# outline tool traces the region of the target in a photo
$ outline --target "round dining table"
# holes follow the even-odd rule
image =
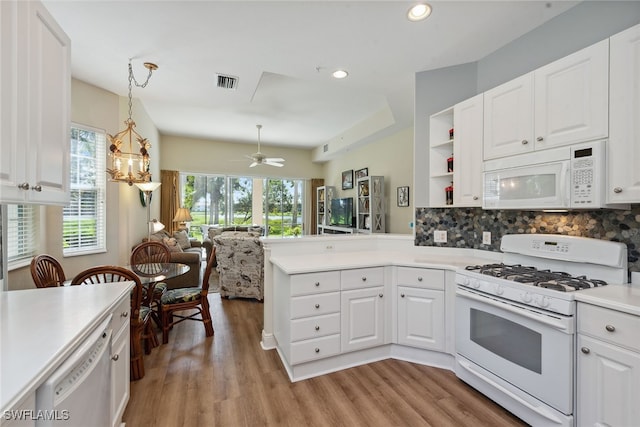
[[[150,263],[134,264],[127,267],[137,275],[143,285],[154,285],[154,284],[164,280],[180,276],[190,271],[190,266],[186,264],[169,262],[167,263]]]

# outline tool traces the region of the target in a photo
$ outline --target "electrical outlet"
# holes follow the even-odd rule
[[[435,230],[434,233],[434,242],[439,243],[446,243],[447,241],[447,231],[441,230]]]
[[[482,237],[482,244],[487,245],[491,245],[491,232],[485,231],[484,230]]]

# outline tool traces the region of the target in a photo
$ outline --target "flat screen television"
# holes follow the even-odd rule
[[[330,219],[331,225],[338,226],[349,227],[353,227],[353,198],[339,198],[331,200],[331,212]]]

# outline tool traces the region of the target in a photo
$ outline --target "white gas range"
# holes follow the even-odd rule
[[[456,375],[532,425],[573,426],[575,375],[575,292],[587,288],[615,283],[628,283],[627,248],[621,243],[585,238],[558,235],[523,234],[503,236],[500,247],[504,254],[502,263],[468,267],[456,275]]]

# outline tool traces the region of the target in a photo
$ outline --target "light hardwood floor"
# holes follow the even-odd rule
[[[395,360],[385,360],[294,383],[290,382],[275,350],[263,351],[260,346],[263,312],[263,304],[253,300],[221,299],[219,294],[209,294],[215,334],[206,339],[202,323],[188,321],[175,326],[170,335],[169,343],[156,348],[145,359],[146,377],[131,384],[131,397],[124,416],[127,427],[230,426],[418,426],[525,426],[520,420],[456,378],[452,372]]]

